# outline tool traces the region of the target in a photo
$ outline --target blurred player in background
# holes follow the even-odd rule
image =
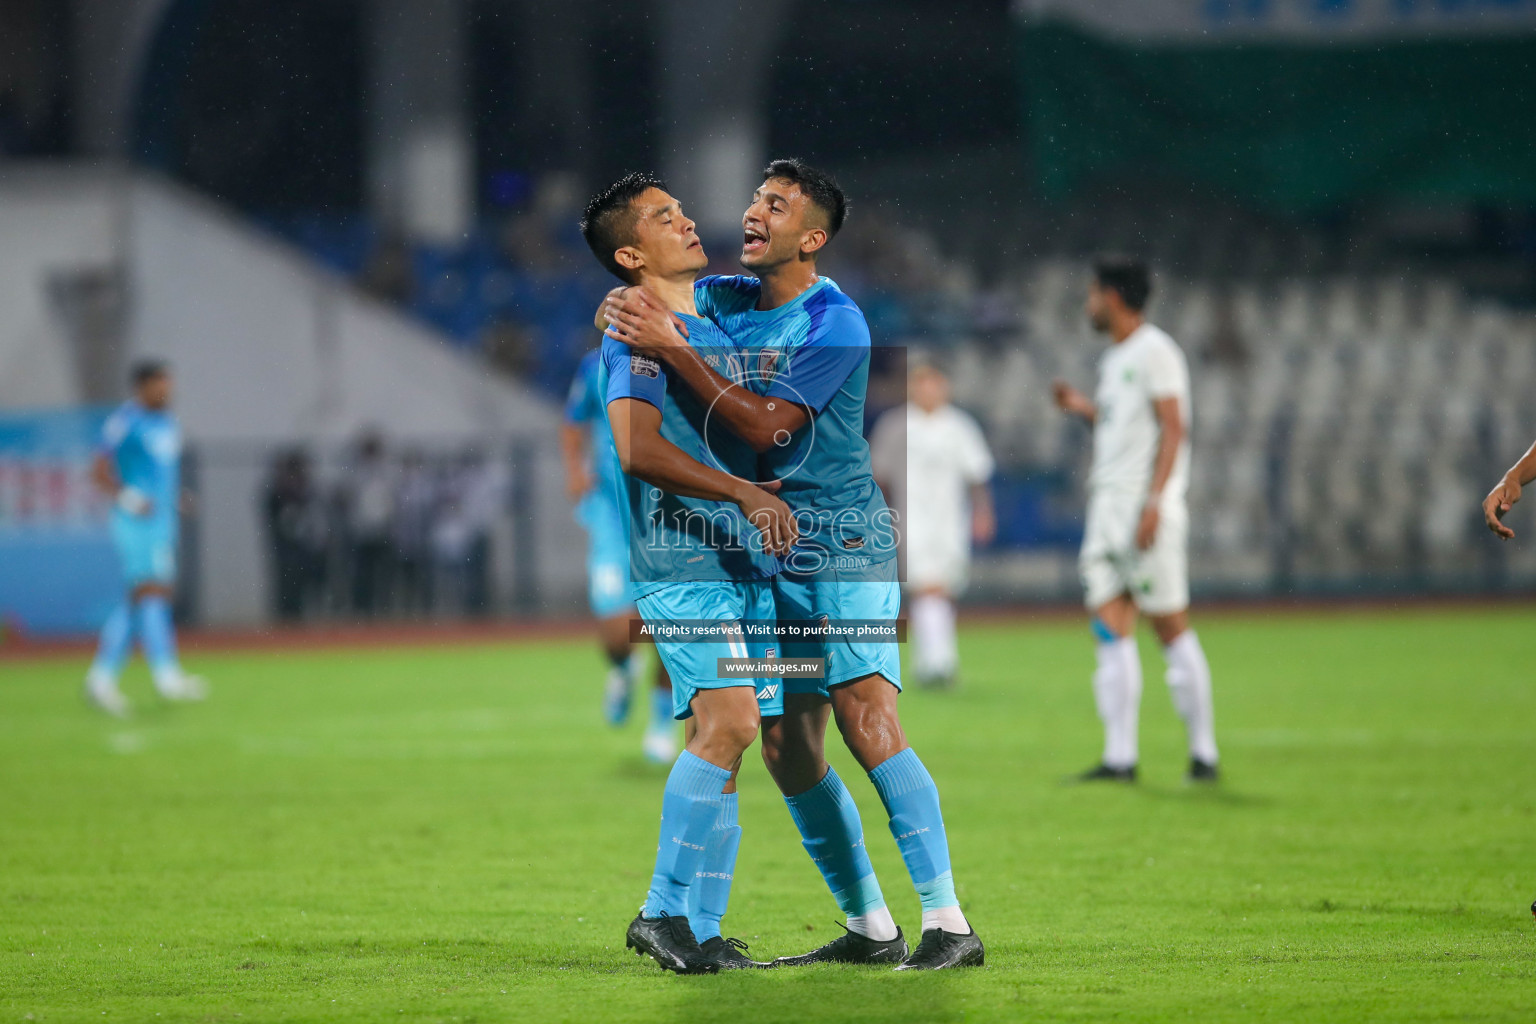
[[[860,308],[816,268],[819,255],[844,224],[848,202],[834,179],[798,160],[774,160],[743,216],[743,245],[738,262],[754,276],[708,277],[697,281],[697,308],[744,350],[748,373],[741,382],[725,378],[687,337],[695,320],[682,321],[642,288],[614,291],[603,306],[611,335],[654,355],[710,409],[710,416],[758,452],[760,473],[779,482],[801,532],[797,548],[773,583],[773,601],[780,622],[895,622],[900,602],[891,514],[874,479],[863,431],[871,338]],[[902,681],[896,645],[831,637],[820,641],[784,643],[785,658],[822,658],[822,677],[785,679],[784,715],[763,725],[763,756],[809,852],[847,920],[847,934],[805,954],[774,961],[788,967],[826,962],[897,964],[901,970],[983,966],[985,949],[958,904],[937,784],[903,734],[897,704]],[[922,940],[912,951],[890,913],[866,850],[861,820],[850,793],[824,756],[826,729],[833,717],[847,746],[878,792],[922,907]]]
[[[916,676],[920,685],[952,686],[959,669],[955,600],[966,584],[972,544],[986,545],[995,537],[996,521],[988,483],[996,465],[978,424],[969,414],[951,404],[949,379],[937,365],[924,361],[913,364],[908,377],[909,403],[886,412],[877,423],[870,442],[874,474],[884,489],[906,513],[906,580]]]
[[[1521,498],[1523,487],[1536,479],[1536,444],[1533,444],[1521,458],[1506,473],[1484,500],[1483,507],[1486,522],[1491,531],[1504,540],[1512,539],[1515,535],[1513,530],[1503,524],[1503,517]]]
[[[629,621],[635,616],[626,532],[620,507],[619,463],[600,390],[600,351],[593,351],[582,358],[568,393],[560,435],[568,496],[576,505],[576,518],[588,534],[587,566],[590,609],[598,621],[599,642],[611,664],[604,693],[604,716],[611,726],[621,726],[628,718],[633,691],[645,660],[630,642]],[[650,720],[641,746],[646,759],[669,765],[678,753],[670,682],[662,665],[658,670],[650,702]]]
[[[1186,357],[1170,336],[1145,320],[1143,311],[1150,293],[1150,272],[1144,263],[1119,256],[1096,261],[1085,310],[1095,329],[1108,334],[1113,344],[1100,360],[1098,387],[1092,399],[1059,379],[1052,388],[1059,408],[1084,419],[1094,427],[1088,510],[1079,567],[1098,645],[1093,686],[1106,737],[1101,763],[1081,776],[1082,780],[1135,781],[1138,761],[1138,722],[1143,676],[1134,632],[1139,611],[1147,615],[1163,648],[1171,697],[1187,731],[1190,756],[1188,780],[1215,782],[1218,755],[1214,733],[1210,668],[1198,638],[1188,622],[1187,503],[1190,455],[1191,389]]]
[[[102,447],[93,464],[93,481],[112,499],[111,532],[121,563],[127,591],[123,602],[113,609],[101,631],[98,652],[86,678],[86,695],[99,709],[123,718],[131,709],[117,682],[136,635],[151,669],[156,690],[165,699],[177,701],[200,700],[207,690],[202,679],[184,673],[178,661],[171,605],[174,587],[181,501],[180,464],[182,442],[179,424],[170,411],[173,381],[168,365],[155,361],[138,363],[131,374],[134,396],[111,415],[104,425]]]
[[[735,776],[763,721],[784,712],[780,684],[720,668],[727,659],[763,660],[774,653],[766,638],[748,636],[744,623],[772,623],[775,609],[769,582],[797,534],[789,506],[756,484],[756,455],[743,441],[710,425],[711,410],[658,362],[605,335],[602,346],[601,389],[618,456],[637,609],[647,624],[712,626],[717,632],[703,638],[655,640],[672,680],[675,718],[689,720],[687,747],[674,763],[664,791],[659,840],[651,883],[643,906],[627,930],[626,945],[672,971],[689,974],[765,966],[744,956],[745,943],[721,935],[741,834]],[[736,347],[720,329],[698,315],[693,282],[708,262],[693,223],[655,177],[632,173],[591,198],[582,221],[582,233],[601,264],[626,283],[646,285],[671,314],[687,318],[696,345],[721,364],[739,368]]]

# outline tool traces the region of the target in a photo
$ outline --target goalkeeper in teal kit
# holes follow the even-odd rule
[[[855,303],[816,271],[816,256],[843,224],[847,201],[832,179],[797,160],[771,162],[744,216],[741,263],[754,277],[710,277],[697,282],[697,309],[727,333],[744,355],[746,380],[731,380],[688,340],[695,321],[677,318],[644,287],[615,290],[599,312],[610,333],[685,382],[720,422],[759,453],[759,473],[781,483],[780,495],[794,511],[800,539],[772,587],[779,621],[895,621],[899,608],[893,517],[873,479],[863,428],[870,341],[867,324]],[[785,644],[786,656],[824,658],[824,677],[786,680],[784,715],[763,727],[763,755],[809,851],[848,920],[847,934],[808,954],[776,960],[781,966],[821,962],[896,963],[899,969],[940,969],[984,964],[984,947],[958,905],[936,784],[903,735],[897,712],[899,662],[895,645],[830,638],[811,645]],[[850,749],[877,789],[922,907],[922,939],[910,952],[887,907],[867,855],[858,813],[846,788],[822,755],[828,716],[835,716]]]
[[[177,655],[171,605],[175,583],[181,495],[180,468],[182,442],[179,424],[170,410],[173,382],[168,365],[150,360],[135,367],[132,374],[134,396],[106,419],[101,446],[93,466],[94,483],[112,499],[111,534],[120,559],[126,593],[123,601],[110,613],[102,629],[97,654],[86,679],[86,697],[104,712],[123,718],[129,713],[129,704],[117,683],[136,636],[151,668],[156,692],[169,701],[201,700],[207,689],[202,679],[182,672]]]

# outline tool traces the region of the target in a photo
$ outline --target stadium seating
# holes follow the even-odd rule
[[[1481,493],[1536,432],[1536,417],[1520,388],[1536,375],[1536,316],[1468,295],[1452,276],[1394,268],[1371,231],[1358,232],[1344,245],[1317,231],[1284,229],[1233,213],[1195,228],[1195,217],[1145,214],[1128,207],[1108,217],[1067,219],[1053,238],[1057,252],[1088,253],[1130,238],[1150,238],[1159,276],[1151,315],[1182,343],[1190,357],[1194,381],[1193,557],[1196,579],[1210,589],[1287,585],[1310,590],[1395,584],[1410,562],[1423,585],[1484,588],[1536,573],[1536,553],[1491,559],[1476,510]],[[829,258],[827,272],[856,292],[877,342],[939,352],[951,369],[957,401],[978,415],[1000,459],[1000,546],[1070,553],[1090,446],[1088,432],[1056,412],[1049,393],[1053,377],[1089,386],[1103,345],[1082,316],[1084,259],[1057,255],[1020,261],[982,290],[966,261],[945,259],[922,232],[883,235],[856,257]],[[608,283],[562,235],[550,234],[550,266],[519,266],[486,228],[453,250],[419,248],[412,252],[409,309],[465,347],[479,349],[493,326],[510,323],[527,332],[534,353],[524,373],[547,394],[559,395],[582,352],[592,344],[591,305]],[[377,234],[356,221],[325,226],[312,219],[273,225],[344,273],[361,274]]]

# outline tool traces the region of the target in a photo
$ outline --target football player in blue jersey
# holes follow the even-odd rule
[[[843,192],[830,177],[795,159],[770,162],[743,218],[741,264],[753,276],[709,277],[697,282],[697,307],[744,349],[751,376],[744,384],[722,376],[687,338],[694,322],[677,317],[642,286],[611,292],[600,315],[611,335],[661,363],[671,378],[681,379],[722,424],[758,451],[762,476],[781,481],[781,495],[795,512],[801,540],[773,585],[779,620],[849,626],[859,622],[894,623],[899,609],[893,517],[873,479],[863,428],[871,339],[858,306],[817,270],[817,256],[842,226],[848,208]],[[824,658],[824,678],[786,680],[785,714],[763,728],[763,755],[809,851],[848,920],[848,933],[809,954],[777,960],[779,964],[897,962],[899,969],[937,969],[984,964],[984,947],[958,905],[937,786],[903,734],[897,708],[901,674],[895,645],[829,636],[813,646],[785,644],[785,656]],[[922,905],[922,941],[911,952],[889,912],[864,847],[862,827],[851,795],[823,756],[829,716],[882,798],[890,826]]]
[[[720,935],[740,837],[734,781],[742,756],[757,736],[761,723],[782,714],[782,693],[777,681],[758,678],[751,666],[773,652],[749,627],[773,622],[774,606],[769,582],[796,537],[792,514],[785,503],[754,483],[757,454],[731,433],[711,430],[709,408],[658,362],[604,337],[600,381],[617,455],[636,607],[646,627],[698,628],[709,632],[694,638],[655,637],[672,681],[674,716],[688,721],[686,748],[674,764],[663,794],[660,840],[647,899],[627,931],[626,945],[678,973],[710,973],[720,969],[762,966],[744,956],[744,944]],[[600,263],[627,283],[642,284],[690,328],[691,344],[724,364],[740,363],[728,337],[696,312],[694,282],[707,260],[692,223],[656,177],[632,173],[592,198],[583,215],[582,232]]]
[[[604,716],[612,726],[622,725],[628,716],[633,690],[641,671],[642,657],[632,644],[628,626],[635,610],[630,580],[627,541],[620,507],[619,467],[600,387],[601,364],[600,351],[590,352],[581,360],[568,393],[560,435],[568,495],[575,504],[575,517],[589,535],[587,563],[589,607],[598,621],[600,643],[611,665],[604,693]],[[651,696],[650,720],[642,742],[643,756],[657,764],[671,764],[677,753],[670,680],[661,666]]]
[[[101,447],[93,465],[93,480],[112,500],[110,529],[121,562],[126,590],[124,601],[111,611],[102,629],[97,655],[87,675],[86,696],[100,709],[117,717],[126,717],[130,706],[117,683],[136,634],[160,695],[172,701],[202,700],[207,690],[203,679],[183,673],[178,661],[171,607],[175,579],[181,493],[180,481],[181,435],[178,423],[170,411],[173,381],[167,364],[145,360],[132,370],[134,396],[106,419]]]

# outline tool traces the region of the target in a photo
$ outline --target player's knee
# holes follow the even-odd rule
[[[1188,617],[1186,612],[1178,612],[1169,615],[1152,618],[1152,626],[1160,641],[1165,646],[1171,644],[1188,629]]]
[[[859,701],[839,708],[836,717],[838,727],[846,745],[863,766],[872,767],[907,746],[901,725],[894,706],[881,702],[867,702]]]
[[[758,735],[760,723],[755,708],[749,712],[734,712],[717,716],[701,731],[707,734],[706,738],[711,744],[734,752],[737,757],[751,746]]]
[[[799,722],[788,724],[788,715],[771,725],[765,724],[762,730],[762,754],[765,765],[778,782],[793,784],[808,772],[815,775],[812,784],[824,773],[824,749],[819,737],[808,734]]]
[[[761,751],[763,762],[771,773],[775,773],[785,757],[786,736],[781,724],[770,725],[765,722],[761,728]]]

